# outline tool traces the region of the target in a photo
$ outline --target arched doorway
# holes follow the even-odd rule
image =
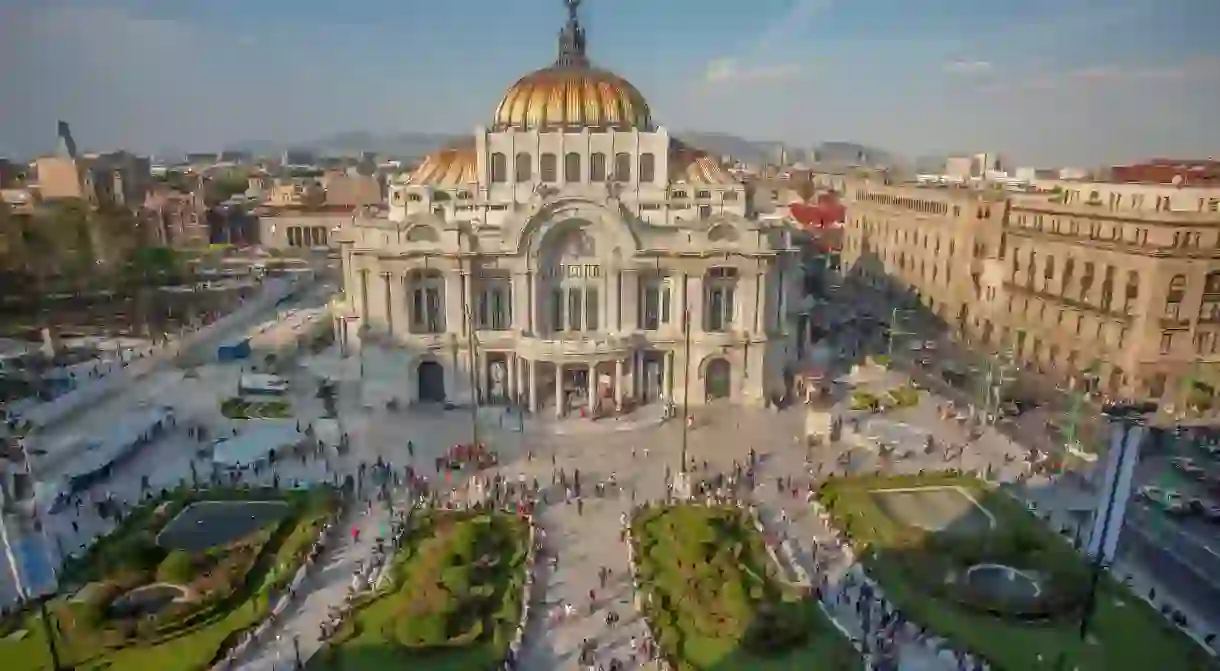
[[[418,392],[418,400],[422,402],[443,402],[446,396],[443,366],[435,361],[427,360],[419,363],[417,370]]]
[[[731,379],[731,367],[728,361],[718,357],[708,362],[705,377],[705,394],[708,401],[730,397]]]

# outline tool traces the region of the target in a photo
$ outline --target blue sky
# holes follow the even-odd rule
[[[1021,164],[1088,164],[1134,160],[1151,155],[1220,156],[1220,2],[1213,0],[1003,0],[988,3],[936,0],[585,0],[582,12],[595,62],[631,80],[648,97],[657,119],[670,128],[728,132],[755,139],[779,139],[802,144],[825,140],[854,140],[911,155],[972,150],[1000,150]],[[304,140],[346,130],[464,132],[488,120],[503,90],[522,74],[551,63],[564,13],[561,0],[454,0],[446,3],[399,0],[0,0],[0,152],[22,154],[51,148],[56,118],[71,121],[80,145],[97,148],[205,150],[243,139]]]

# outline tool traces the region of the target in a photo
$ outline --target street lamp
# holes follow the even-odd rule
[[[468,332],[468,359],[469,381],[471,392],[470,412],[471,430],[471,443],[473,449],[479,442],[478,414],[479,410],[479,386],[478,382],[482,372],[478,370],[478,359],[477,352],[478,344],[477,329],[472,308],[468,305],[465,309]]]
[[[897,307],[893,307],[891,311],[888,335],[887,340],[887,355],[892,364],[894,340],[895,335],[913,335],[913,332],[897,332],[898,318],[899,313],[911,312],[911,310]]]
[[[12,575],[19,598],[24,602],[31,598],[29,587],[23,578],[18,560],[9,533],[7,514],[10,508],[10,501],[3,501],[0,510],[0,538]],[[38,524],[36,507],[29,511],[25,510],[18,502],[13,501],[12,509],[20,521],[25,522],[22,527],[31,526],[31,529],[20,529],[24,533],[40,534],[35,540],[40,559],[48,562],[46,527]],[[60,658],[56,641],[56,634],[58,627],[53,624],[46,603],[48,597],[44,594],[32,595],[38,602],[39,614],[44,627],[48,651],[54,671],[60,671],[63,667]],[[25,474],[31,484],[36,482],[24,435],[15,440],[20,450]],[[53,564],[51,568],[53,578],[57,578],[58,569]],[[63,558],[62,551],[58,559],[62,564]]]
[[[685,334],[684,343],[684,364],[682,431],[680,462],[680,468],[676,474],[673,489],[676,494],[684,498],[688,496],[690,489],[689,476],[687,468],[690,425],[689,417],[690,369],[692,329],[690,312],[687,308],[683,313],[683,322]]]
[[[1083,390],[1072,388],[1066,390],[1069,400],[1068,414],[1063,428],[1064,448],[1070,452],[1080,441],[1080,426],[1084,413],[1086,399],[1098,379],[1097,369],[1099,365],[1097,361],[1091,361],[1081,372],[1081,377],[1083,381]]]

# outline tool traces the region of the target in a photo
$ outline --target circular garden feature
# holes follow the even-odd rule
[[[179,585],[164,583],[156,583],[135,588],[117,597],[107,605],[106,610],[107,616],[114,619],[133,618],[155,615],[160,612],[172,603],[188,599],[188,591]]]

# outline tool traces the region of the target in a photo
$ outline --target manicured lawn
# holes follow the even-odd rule
[[[309,661],[311,671],[376,671],[393,668],[408,668],[419,671],[491,671],[500,667],[521,612],[521,590],[525,577],[528,536],[528,524],[519,517],[501,513],[464,513],[437,511],[413,517],[409,540],[396,555],[392,569],[393,586],[357,607],[357,612],[332,640],[331,647]]]
[[[62,632],[57,638],[62,662],[76,669],[121,669],[167,671],[195,671],[205,668],[241,632],[255,625],[267,612],[272,594],[290,581],[322,525],[335,508],[336,500],[325,490],[291,493],[284,497],[292,512],[268,527],[224,547],[190,556],[210,568],[208,576],[192,575],[190,585],[201,594],[198,600],[152,619],[143,618],[133,622],[115,620],[104,614],[108,602],[131,586],[156,581],[165,570],[149,540],[189,501],[185,496],[173,496],[166,506],[148,505],[134,512],[117,530],[97,544],[86,558],[65,570],[64,582],[99,586],[104,602],[83,603],[59,596],[49,604]],[[12,626],[28,631],[22,640],[0,639],[0,658],[6,671],[33,671],[51,668],[43,626],[36,616],[26,615]],[[213,491],[216,497],[230,500],[248,496],[266,500],[279,494]],[[151,554],[151,565],[141,565],[143,554]]]
[[[1081,646],[1078,635],[1080,615],[1088,581],[1088,569],[1080,555],[1012,498],[973,478],[936,474],[922,476],[868,477],[831,480],[820,492],[820,499],[831,513],[836,526],[848,534],[871,575],[907,618],[986,657],[997,671],[1022,671],[1054,667],[1062,653],[1067,655],[1067,668],[1082,671],[1203,670],[1214,671],[1220,667],[1144,602],[1107,575],[1102,581],[1089,642]],[[979,600],[947,585],[944,577],[969,565],[988,562],[1015,565],[1044,576],[1047,599],[1032,606],[979,607]],[[989,531],[970,510],[949,504],[946,496],[928,496],[928,506],[946,515],[944,530],[914,520],[936,514],[910,510],[919,503],[904,491],[906,510],[897,515],[879,490],[926,488],[932,493],[955,487],[987,511],[995,522]],[[1025,620],[1011,614],[1024,608]]]
[[[737,508],[683,505],[644,510],[631,523],[641,586],[652,598],[644,607],[663,651],[683,671],[777,671],[793,669],[834,670],[860,669],[862,663],[859,655],[826,617],[813,599],[804,598],[774,575],[775,568],[766,553],[763,540]]]

